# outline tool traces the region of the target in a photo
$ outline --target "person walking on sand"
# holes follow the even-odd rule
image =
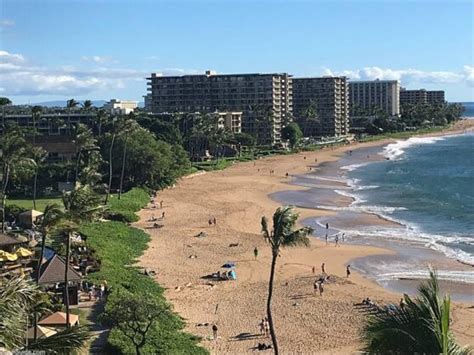
[[[345,233],[342,233],[342,242],[345,242]]]
[[[317,280],[315,280],[313,284],[313,287],[314,295],[316,295],[319,289],[319,284]]]
[[[213,334],[213,340],[217,340],[217,336],[218,328],[216,324],[213,324],[212,328]]]
[[[216,225],[217,223],[215,216],[213,219],[213,224]]]
[[[348,279],[351,273],[350,269],[350,265],[347,265],[346,270],[346,276]]]
[[[254,253],[255,261],[257,259],[258,255],[258,250],[256,246],[254,249]]]
[[[325,270],[325,263],[322,263],[321,267],[322,273],[326,273]]]
[[[339,237],[336,233],[335,240],[335,247],[338,247],[339,245]]]
[[[162,215],[162,217],[160,218],[164,219],[165,217],[165,213],[163,210]]]
[[[325,236],[326,245],[328,245],[328,235],[327,230]]]
[[[315,266],[313,266],[312,269],[312,273],[314,276],[315,272]]]
[[[213,222],[210,218],[208,221],[209,226],[212,226]]]

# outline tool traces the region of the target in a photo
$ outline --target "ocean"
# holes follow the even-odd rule
[[[327,233],[329,243],[334,243],[336,235],[345,243],[379,246],[394,251],[391,255],[369,256],[353,260],[351,264],[354,268],[385,287],[400,292],[414,293],[418,284],[412,280],[427,278],[429,265],[436,268],[443,287],[456,299],[474,302],[474,273],[472,269],[474,262],[474,133],[439,137],[414,137],[384,146],[361,148],[345,153],[336,161],[319,164],[306,174],[294,177],[290,183],[306,187],[306,189],[281,191],[270,196],[278,202],[305,208],[319,208],[334,211],[334,215],[305,218],[302,223],[314,228],[315,236],[324,240]],[[330,226],[326,232],[326,222]]]
[[[427,138],[412,138],[385,146],[382,153],[388,160],[367,164],[352,170],[347,173],[353,187],[354,204],[370,212],[376,213],[390,220],[397,222],[406,227],[400,236],[400,230],[396,229],[392,232],[385,230],[384,236],[423,242],[427,247],[440,251],[449,257],[474,266],[474,134],[463,135]]]
[[[467,117],[474,118],[474,102],[462,102],[461,104],[464,106],[465,110],[463,113],[463,117]]]

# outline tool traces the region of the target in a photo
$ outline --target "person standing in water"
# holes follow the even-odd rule
[[[350,266],[350,265],[347,265],[346,270],[346,276],[348,279],[351,273]]]

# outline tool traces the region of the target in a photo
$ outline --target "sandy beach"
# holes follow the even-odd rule
[[[260,219],[264,215],[270,218],[279,204],[267,195],[278,191],[305,189],[288,183],[292,176],[306,173],[310,166],[338,159],[346,151],[361,147],[379,146],[391,142],[387,140],[368,143],[347,145],[339,148],[270,157],[253,162],[239,163],[225,170],[195,175],[181,179],[175,186],[159,193],[156,201],[163,200],[163,210],[148,208],[140,212],[141,220],[134,225],[147,231],[152,239],[148,249],[140,260],[140,266],[156,272],[156,281],[166,288],[165,295],[187,324],[186,331],[203,337],[202,344],[213,353],[250,353],[259,342],[270,343],[270,339],[259,335],[259,322],[264,317],[270,267],[270,250],[260,233]],[[339,249],[313,238],[310,248],[290,248],[283,250],[278,260],[273,303],[273,311],[277,335],[282,353],[349,353],[360,349],[358,336],[365,315],[355,305],[367,297],[378,303],[398,302],[401,295],[390,292],[354,271],[348,280],[345,276],[345,267],[353,259],[369,255],[385,255],[393,252],[381,248],[343,244]],[[455,303],[453,307],[453,327],[460,344],[474,344],[474,309],[471,304]],[[227,261],[236,263],[237,281],[210,281],[203,277],[219,270]],[[313,278],[320,274],[322,262],[332,280],[326,285],[323,296],[313,294]],[[333,211],[299,208],[300,220],[313,216],[332,215]],[[151,230],[150,216],[160,216],[164,210],[163,228]],[[461,121],[453,132],[472,129],[474,122]],[[218,325],[218,340],[210,341],[212,323]],[[217,225],[209,226],[208,220],[216,217]],[[258,248],[258,257],[254,258],[253,249]],[[202,232],[207,233],[204,238],[195,237]],[[316,273],[311,273],[314,265]]]

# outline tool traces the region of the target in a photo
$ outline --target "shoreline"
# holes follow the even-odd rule
[[[267,195],[277,191],[306,189],[300,186],[289,185],[285,174],[302,175],[317,158],[319,163],[338,160],[343,152],[362,147],[378,146],[393,142],[393,138],[379,141],[347,145],[331,149],[275,156],[255,161],[236,164],[222,171],[209,172],[180,180],[176,186],[159,193],[158,200],[163,200],[166,216],[161,229],[148,229],[150,223],[146,221],[154,214],[161,214],[161,210],[145,209],[140,212],[141,220],[134,226],[147,229],[152,238],[148,249],[140,260],[140,265],[157,273],[155,279],[166,289],[165,296],[174,305],[174,309],[186,320],[186,331],[204,338],[200,343],[213,353],[249,353],[257,343],[270,341],[258,335],[258,323],[264,315],[271,254],[260,233],[260,219],[263,214],[269,217],[279,205]],[[279,341],[283,352],[304,353],[313,352],[350,353],[360,347],[358,336],[364,317],[353,305],[368,297],[378,302],[395,303],[399,301],[401,295],[387,290],[355,271],[348,280],[344,277],[346,264],[353,260],[370,255],[393,255],[392,251],[375,247],[344,244],[338,249],[314,238],[309,248],[291,248],[283,250],[277,264],[273,309]],[[453,303],[454,331],[462,344],[474,343],[474,310],[461,303]],[[237,263],[237,281],[210,282],[202,277],[218,270],[228,260]],[[311,280],[319,274],[321,262],[326,262],[326,270],[335,280],[326,287],[323,297],[313,296]],[[298,208],[300,222],[309,217],[335,215],[332,211]],[[207,340],[211,333],[210,326],[197,326],[206,323],[219,325],[219,339],[215,341]],[[209,226],[207,222],[212,217],[217,219],[217,226]],[[259,254],[256,260],[253,255],[254,246],[258,248]],[[207,233],[205,238],[194,237],[201,232]],[[316,275],[311,274],[313,265],[317,270]],[[268,170],[275,170],[275,174],[270,174]]]

